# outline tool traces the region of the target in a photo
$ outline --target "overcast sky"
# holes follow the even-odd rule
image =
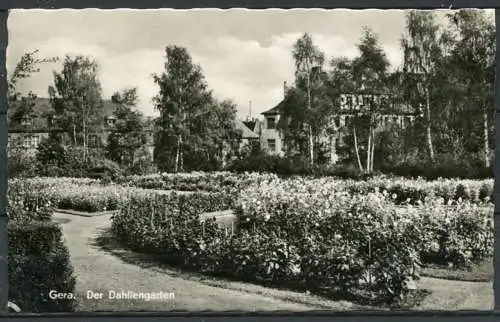
[[[291,52],[293,42],[305,32],[311,33],[316,44],[325,52],[327,57],[342,56],[353,57],[358,54],[356,44],[360,38],[363,26],[367,26],[377,33],[391,63],[396,66],[402,61],[399,41],[404,30],[404,11],[390,10],[385,11],[373,10],[354,11],[348,10],[207,10],[68,10],[12,10],[8,18],[9,44],[7,52],[7,68],[10,73],[22,54],[39,48],[41,56],[92,55],[100,65],[100,78],[105,98],[109,98],[116,90],[129,87],[137,87],[140,99],[139,107],[145,115],[156,115],[151,99],[159,91],[150,75],[162,72],[166,45],[178,45],[187,47],[195,62],[201,65],[210,88],[218,98],[232,100],[237,104],[241,117],[248,115],[250,100],[254,115],[270,108],[277,104],[283,96],[283,81],[293,81],[294,67]],[[60,63],[44,65],[42,71],[23,83],[23,90],[32,90],[41,97],[47,97],[47,87],[53,83],[53,71],[61,68]],[[445,12],[441,11],[438,15],[443,18]]]

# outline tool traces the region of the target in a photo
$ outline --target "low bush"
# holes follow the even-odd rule
[[[318,164],[311,166],[307,161],[299,157],[282,157],[265,153],[262,153],[235,160],[227,169],[238,173],[245,172],[259,172],[272,173],[285,176],[298,175],[308,175],[317,177],[332,176],[344,179],[366,179],[383,173],[389,175],[406,177],[410,179],[421,177],[431,181],[440,178],[471,179],[491,179],[494,174],[492,166],[488,168],[484,167],[482,157],[473,156],[468,158],[460,158],[454,155],[439,155],[436,160],[432,162],[419,159],[412,161],[390,165],[384,165],[373,173],[367,173],[361,170],[352,163],[340,163],[335,165],[323,164]]]
[[[419,159],[390,166],[384,166],[381,170],[385,173],[391,173],[398,176],[402,176],[411,178],[422,177],[428,180],[434,180],[440,178],[471,179],[490,179],[494,177],[494,171],[493,166],[487,167],[484,166],[483,156],[469,155],[460,158],[454,155],[438,155],[434,161],[424,160]]]
[[[9,300],[17,304],[23,312],[32,312],[36,313],[49,312],[69,312],[74,311],[76,303],[75,299],[49,299],[49,292],[53,290],[62,293],[75,293],[75,281],[68,251],[62,240],[62,235],[59,225],[49,222],[18,222],[14,221],[9,224],[9,263],[8,267],[9,285]]]

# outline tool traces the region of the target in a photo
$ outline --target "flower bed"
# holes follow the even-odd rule
[[[9,180],[7,198],[8,205],[7,210],[10,220],[19,222],[40,221],[50,220],[54,208],[54,204],[50,194],[44,190],[35,182],[28,180],[12,179],[14,180]]]
[[[348,221],[340,219],[348,208],[360,203],[361,199],[354,200],[345,193],[342,201],[346,204],[320,225],[316,226],[313,220],[310,229],[298,226],[292,221],[286,221],[282,228],[262,229],[249,223],[251,228],[234,234],[218,228],[214,218],[200,221],[200,213],[226,208],[222,202],[215,207],[208,203],[198,194],[183,196],[135,196],[113,219],[113,232],[131,248],[141,251],[161,254],[168,257],[170,264],[176,264],[203,272],[265,284],[300,287],[321,293],[325,288],[332,292],[351,293],[361,289],[383,300],[392,300],[409,292],[412,278],[417,278],[418,254],[412,244],[405,245],[407,238],[418,234],[411,222],[396,227],[392,223],[401,217],[394,204],[388,201],[384,208],[377,208],[365,200],[371,208],[360,211]],[[341,221],[344,237],[320,234],[326,223],[333,227]],[[377,220],[365,220],[373,225],[362,225],[360,221],[370,211],[374,212]],[[375,229],[374,222],[382,225],[385,229]],[[374,263],[368,263],[375,257],[379,260]],[[355,228],[358,233],[347,234]],[[389,249],[379,245],[391,245]],[[366,282],[369,274],[370,284]],[[366,239],[369,234],[371,243]]]
[[[354,194],[363,194],[385,190],[389,193],[397,196],[394,202],[401,204],[407,203],[416,204],[430,198],[441,197],[447,202],[462,200],[480,204],[489,202],[493,195],[493,180],[468,180],[444,179],[429,181],[422,179],[410,180],[403,178],[373,178],[367,181],[343,180],[327,177],[316,179],[301,177],[291,177],[287,179],[279,179],[277,175],[269,174],[250,173],[238,174],[227,172],[196,172],[194,173],[160,174],[145,176],[133,176],[127,178],[121,183],[140,188],[168,190],[191,191],[218,191],[230,189],[241,190],[251,185],[272,181],[278,184],[285,184],[295,190],[297,185],[304,186],[306,190],[314,189],[319,186],[328,187],[329,190],[342,191],[347,191]]]
[[[141,176],[131,176],[123,179],[120,183],[123,184],[146,189],[170,190],[185,191],[207,191],[212,192],[230,189],[239,189],[252,183],[273,178],[277,178],[277,176],[268,174],[250,173],[237,174],[229,172],[193,172],[189,173],[170,173]]]
[[[334,228],[324,222],[325,218],[337,218],[339,225],[348,220],[362,209],[368,209],[380,211],[386,219],[390,217],[396,226],[404,222],[410,222],[419,232],[412,240],[408,234],[407,245],[412,244],[414,248],[419,250],[422,259],[428,262],[450,263],[458,267],[466,266],[492,255],[493,247],[493,231],[492,222],[493,204],[477,205],[469,201],[451,202],[441,198],[426,197],[426,202],[421,202],[417,207],[410,205],[399,205],[393,201],[399,199],[396,194],[363,192],[362,194],[354,194],[350,191],[339,191],[338,186],[330,186],[322,182],[297,181],[290,181],[265,183],[249,187],[241,193],[236,209],[239,227],[243,229],[256,229],[270,232],[278,230],[283,234],[293,234],[292,239],[301,239],[312,233],[316,227],[328,227],[327,232],[331,234]],[[375,217],[362,212],[355,226],[344,231],[355,230],[357,226],[371,226]],[[375,229],[384,229],[383,225]],[[391,212],[395,213],[393,218]]]
[[[264,284],[307,289],[314,292],[348,296],[355,294],[390,302],[403,297],[411,291],[421,263],[450,263],[459,268],[490,256],[493,250],[492,205],[475,198],[454,202],[450,200],[463,198],[456,193],[463,184],[451,181],[440,184],[456,188],[452,198],[435,197],[438,185],[428,184],[413,202],[397,196],[394,190],[411,191],[416,185],[405,186],[397,182],[392,186],[381,186],[391,192],[368,192],[379,190],[380,184],[368,183],[363,191],[364,183],[327,179],[310,180],[303,178],[284,180],[272,178],[251,184],[242,191],[236,205],[238,231],[232,233],[218,227],[214,218],[200,221],[200,214],[225,209],[234,205],[227,194],[211,195],[211,201],[203,194],[161,196],[148,194],[135,194],[113,219],[113,232],[131,248],[168,257],[168,262],[206,273]],[[476,188],[482,186],[474,182]]]

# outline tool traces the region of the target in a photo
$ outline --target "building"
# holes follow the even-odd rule
[[[417,116],[414,109],[397,101],[389,104],[390,95],[384,94],[380,94],[374,95],[367,92],[365,93],[341,95],[339,105],[334,109],[340,112],[330,116],[330,134],[318,139],[330,146],[330,160],[334,163],[339,159],[335,151],[337,151],[339,146],[349,144],[344,142],[344,138],[340,129],[348,126],[353,118],[369,110],[369,106],[373,102],[382,103],[381,105],[391,106],[391,108],[376,114],[379,126],[384,127],[390,124],[396,124],[401,127],[405,127],[413,123]],[[277,126],[282,116],[282,111],[286,103],[286,98],[288,89],[285,81],[284,86],[284,97],[277,105],[261,114],[264,118],[259,132],[260,136],[261,148],[271,154],[283,156],[285,152],[283,133]]]
[[[254,132],[247,124],[249,122],[248,120],[244,122],[236,118],[235,122],[235,126],[237,130],[241,131],[240,149],[254,142],[259,142],[260,136],[259,134]]]
[[[37,98],[32,109],[33,113],[21,117],[19,112],[22,107],[21,103],[16,102],[9,107],[8,114],[8,144],[9,148],[17,148],[25,150],[29,154],[35,154],[40,143],[44,138],[48,138],[51,133],[62,131],[59,125],[58,119],[53,110],[50,100],[46,98]],[[87,140],[89,149],[97,149],[105,147],[110,133],[114,132],[114,127],[116,120],[114,113],[118,106],[110,100],[104,100],[102,108],[101,120],[89,128]],[[154,148],[154,143],[153,120],[147,117],[146,122],[147,143],[146,146],[152,157]]]

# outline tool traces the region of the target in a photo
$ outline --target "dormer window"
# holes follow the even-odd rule
[[[28,117],[23,117],[21,120],[21,125],[24,126],[28,126],[32,125],[32,119]]]
[[[106,118],[106,123],[108,126],[112,126],[115,125],[116,121],[116,119],[112,116],[110,116]]]
[[[276,121],[275,117],[268,117],[267,120],[267,129],[275,129],[276,125]]]

